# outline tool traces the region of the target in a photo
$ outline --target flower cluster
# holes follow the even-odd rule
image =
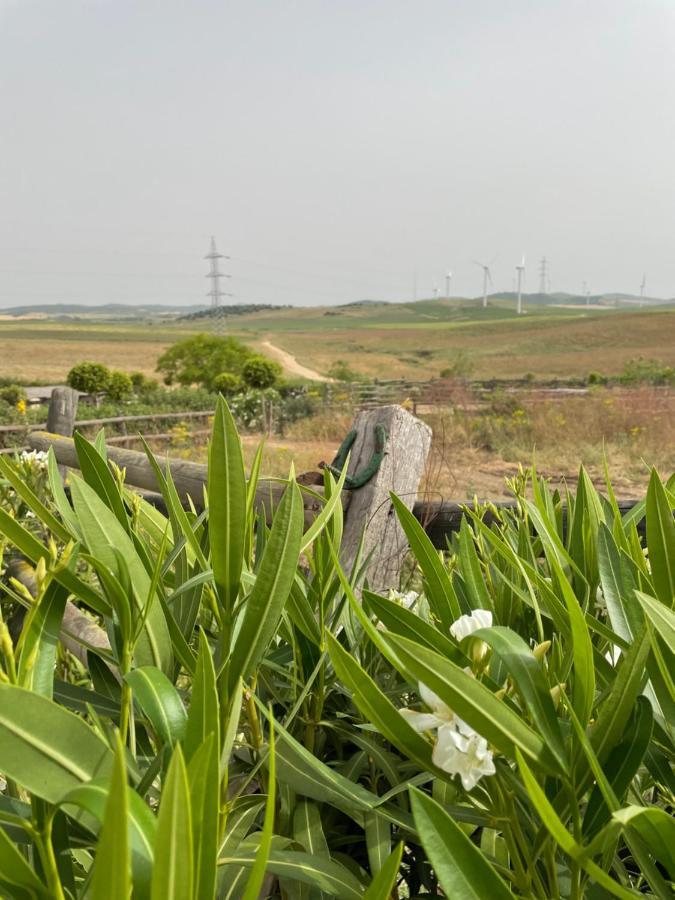
[[[430,712],[422,712],[406,708],[399,712],[417,732],[437,731],[437,738],[432,755],[433,764],[450,774],[460,776],[464,788],[468,791],[474,788],[482,776],[496,773],[493,757],[486,740],[460,718],[425,684],[418,683],[419,695]],[[450,632],[457,640],[461,640],[475,631],[492,625],[492,616],[489,611],[477,610],[470,615],[464,615],[451,626]],[[466,673],[473,674],[468,667]]]
[[[47,468],[48,454],[45,452],[32,450],[34,451],[22,451],[20,455],[20,462],[39,468]]]

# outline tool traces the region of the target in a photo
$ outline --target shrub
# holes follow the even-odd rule
[[[337,359],[332,365],[328,371],[329,377],[335,380],[348,383],[362,380],[362,376],[351,368],[345,360]]]
[[[176,383],[186,386],[197,384],[212,390],[214,378],[224,372],[240,374],[244,365],[254,354],[250,349],[233,337],[226,338],[207,334],[201,334],[180,341],[172,346],[159,357],[156,369],[163,374],[165,383],[169,385]]]
[[[243,366],[241,372],[242,381],[249,387],[257,389],[263,389],[274,387],[282,372],[281,366],[277,363],[260,356],[255,356],[247,361]]]
[[[107,390],[110,377],[110,370],[105,366],[101,364],[92,362],[82,362],[72,367],[67,376],[67,384],[72,388],[79,391],[90,394],[95,394]]]
[[[115,370],[110,373],[107,388],[107,393],[112,400],[118,401],[126,399],[132,395],[133,391],[133,384],[130,376],[124,372]]]
[[[0,896],[11,898],[194,897],[301,897],[314,892],[350,900],[426,897],[549,898],[672,896],[674,863],[672,662],[675,651],[673,486],[652,473],[645,503],[624,518],[610,490],[603,501],[583,469],[568,509],[542,478],[531,484],[525,472],[514,481],[515,507],[472,510],[442,556],[398,499],[391,501],[413,549],[409,584],[374,594],[339,567],[342,506],[328,481],[327,502],[307,534],[301,492],[290,478],[270,524],[257,517],[236,431],[223,400],[218,400],[209,466],[210,501],[201,515],[182,510],[174,485],[160,480],[170,517],[131,501],[96,445],[81,443],[85,470],[71,482],[72,503],[40,482],[0,456],[1,490],[15,493],[0,506],[0,542],[40,561],[16,586],[17,571],[2,575],[8,596],[30,607],[9,624],[0,619]],[[68,597],[68,646],[79,650],[79,664],[56,641]],[[85,654],[94,634],[109,641],[109,649]],[[28,514],[45,534],[27,533]]]
[[[0,400],[15,408],[21,401],[26,401],[26,393],[24,388],[19,385],[13,384],[0,387]]]
[[[242,388],[242,379],[238,376],[228,372],[222,372],[213,379],[212,387],[215,392],[223,394],[223,396],[228,397],[238,393]]]
[[[463,380],[468,378],[474,369],[475,363],[465,351],[459,350],[455,355],[450,364],[441,370],[440,375],[441,379],[456,379]]]
[[[593,371],[588,374],[587,381],[588,385],[606,385],[608,382],[608,377],[597,371]]]
[[[675,369],[669,366],[665,366],[661,361],[639,357],[628,361],[625,365],[619,380],[623,383],[628,385],[643,384],[662,385],[675,384]]]

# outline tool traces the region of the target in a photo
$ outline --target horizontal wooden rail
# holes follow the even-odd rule
[[[435,547],[442,549],[446,547],[448,536],[459,530],[469,502],[446,501],[434,502],[419,500],[414,503],[413,513],[424,527]],[[129,485],[143,490],[150,502],[162,509],[163,503],[154,473],[144,453],[138,451],[109,447],[108,458],[126,470],[126,480]],[[189,496],[197,508],[203,505],[203,493],[207,483],[207,465],[181,460],[169,460],[158,455],[157,459],[163,471],[168,463],[179,495],[183,498]],[[29,435],[28,439],[32,449],[43,451],[53,448],[58,463],[73,468],[80,468],[73,440],[66,437],[37,432]],[[263,481],[258,492],[258,502],[269,512],[279,500],[282,485],[273,481]],[[321,506],[320,502],[310,495],[305,495],[305,517],[308,522]],[[623,515],[640,502],[636,499],[618,501]],[[516,501],[498,501],[490,504],[498,509],[517,509]],[[489,525],[494,519],[494,515],[488,510],[484,515],[484,521]],[[351,495],[345,495],[345,506]],[[644,525],[643,520],[638,526],[641,531]],[[321,493],[321,489],[314,487],[314,491]],[[567,514],[563,508],[563,518]]]

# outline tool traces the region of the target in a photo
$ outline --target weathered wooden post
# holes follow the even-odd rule
[[[49,433],[72,436],[74,424],[77,412],[79,393],[70,387],[57,387],[53,389],[48,410],[46,429]]]
[[[396,516],[389,492],[394,492],[408,508],[412,509],[425,468],[433,434],[430,427],[396,404],[362,411],[358,414],[353,425],[356,437],[352,445],[348,473],[352,478],[368,466],[376,449],[377,425],[386,428],[386,443],[383,457],[378,469],[365,484],[352,491],[345,517],[341,555],[342,564],[348,574],[354,565],[363,533],[363,559],[370,557],[365,574],[370,588],[375,591],[398,588],[402,563],[408,548],[407,540]]]
[[[52,390],[50,403],[48,409],[46,428],[47,432],[72,437],[77,412],[79,393],[70,387],[57,387]],[[60,464],[58,468],[62,480],[66,479],[67,468]]]

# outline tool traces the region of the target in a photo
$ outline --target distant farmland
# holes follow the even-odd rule
[[[4,320],[0,322],[0,378],[50,382],[61,381],[72,364],[86,358],[129,371],[138,370],[152,376],[157,358],[168,345],[192,332],[216,329],[234,335],[257,347],[266,339],[296,357],[299,363],[325,374],[338,358],[363,377],[429,379],[454,362],[460,353],[474,378],[514,378],[530,374],[537,379],[583,377],[592,371],[617,375],[628,359],[641,356],[675,366],[675,311],[670,309],[635,311],[592,310],[539,307],[518,318],[506,302],[483,310],[472,302],[422,301],[415,304],[373,304],[334,308],[266,310],[214,323],[210,321],[113,323],[94,321]]]

